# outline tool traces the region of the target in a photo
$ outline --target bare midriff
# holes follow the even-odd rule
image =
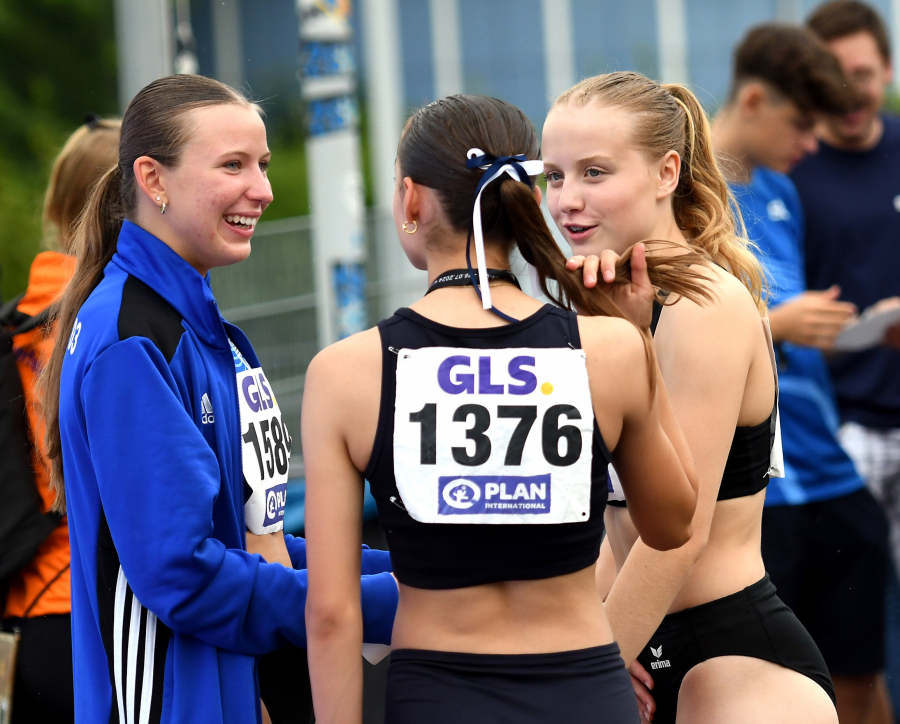
[[[669,614],[733,594],[760,580],[766,574],[760,551],[761,539],[761,520],[765,494],[764,490],[755,495],[717,502],[706,547],[692,569],[690,575],[669,609]],[[611,546],[619,571],[638,536],[626,509],[609,507],[606,519]]]
[[[611,643],[613,638],[594,580],[594,566],[571,574],[534,581],[512,581],[448,590],[426,590],[400,585],[400,598],[393,631],[392,647],[442,651],[495,654],[547,653],[583,649]]]

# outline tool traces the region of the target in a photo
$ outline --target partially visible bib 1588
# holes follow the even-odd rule
[[[254,534],[270,533],[282,530],[291,450],[291,438],[282,420],[282,416],[270,384],[261,368],[236,373],[241,423],[243,476],[252,493],[245,503],[245,521],[247,529]]]
[[[553,348],[483,349],[434,347],[415,350],[403,349],[398,352],[393,450],[395,479],[404,506],[414,520],[426,523],[477,524],[556,524],[588,521],[590,515],[591,465],[594,419],[584,353],[581,349]]]

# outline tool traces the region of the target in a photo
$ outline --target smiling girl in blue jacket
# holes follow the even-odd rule
[[[68,512],[72,551],[73,644],[76,721],[148,724],[155,722],[260,722],[257,657],[288,645],[306,647],[304,614],[307,586],[304,540],[282,535],[284,494],[292,439],[261,365],[245,335],[221,317],[209,285],[209,270],[245,260],[257,220],[273,198],[266,171],[270,155],[259,108],[222,83],[197,76],[176,75],[153,82],[134,97],[123,117],[119,162],[101,179],[77,228],[78,268],[60,305],[58,340],[44,379],[49,451],[59,497]],[[367,641],[389,643],[397,594],[386,553],[363,550],[363,603]]]

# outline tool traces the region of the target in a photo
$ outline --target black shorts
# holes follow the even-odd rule
[[[18,629],[21,637],[19,645],[14,688],[13,722],[51,724],[69,724],[74,721],[74,698],[71,620],[70,614],[40,616],[26,619],[10,618],[2,621],[2,630],[11,631]]]
[[[668,615],[637,659],[651,675],[654,682],[652,693],[657,706],[653,724],[674,724],[676,717],[678,695],[683,679],[693,667],[707,660],[722,656],[745,656],[772,662],[806,675],[824,688],[834,703],[835,697],[832,683],[827,667],[813,640],[793,613],[778,597],[768,575],[756,583],[732,595]]]
[[[846,496],[802,505],[765,507],[762,520],[762,552],[765,566],[782,599],[796,614],[815,640],[832,674],[850,676],[872,674],[884,669],[884,608],[886,580],[889,564],[888,523],[880,507],[868,490],[862,489]]]
[[[586,649],[546,654],[502,655],[458,653],[403,649],[392,652],[387,677],[385,724],[546,724],[551,721],[572,724],[637,724],[639,718],[634,692],[617,645],[613,644]]]
[[[310,724],[314,721],[312,696],[306,649],[291,646],[287,646],[260,657],[258,661],[258,679],[261,698],[266,707],[272,724]]]

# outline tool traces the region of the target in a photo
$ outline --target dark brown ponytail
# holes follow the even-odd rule
[[[466,233],[471,223],[474,195],[482,170],[465,168],[468,149],[477,148],[496,157],[524,154],[530,159],[538,158],[540,149],[536,131],[526,116],[516,107],[496,99],[480,96],[449,96],[418,110],[407,122],[397,151],[401,174],[434,190],[438,195],[448,222],[454,231]],[[604,293],[584,288],[581,272],[566,269],[566,257],[554,240],[530,186],[504,175],[483,190],[481,205],[485,241],[508,249],[516,245],[525,260],[536,268],[544,294],[560,306],[577,309],[582,314],[626,318],[618,306]],[[684,297],[700,302],[710,298],[702,271],[693,265],[707,265],[710,259],[700,251],[686,251],[679,247],[677,254],[647,257],[649,279],[654,286],[673,293],[672,300]],[[643,335],[652,385],[655,389],[655,353],[648,330],[640,330]],[[630,274],[630,249],[617,264],[617,283],[629,282]]]
[[[251,105],[241,94],[220,82],[200,76],[181,74],[155,80],[140,91],[130,103],[123,116],[117,164],[104,175],[94,188],[73,230],[71,246],[77,257],[76,271],[55,308],[57,338],[49,360],[40,378],[41,405],[46,424],[47,455],[51,464],[51,485],[56,494],[55,510],[65,512],[63,462],[59,423],[59,397],[61,373],[71,331],[80,308],[102,279],[105,267],[114,255],[123,219],[133,219],[137,204],[137,187],[133,169],[134,160],[142,156],[148,156],[171,168],[177,167],[185,142],[191,137],[185,114],[197,108],[227,104]]]

